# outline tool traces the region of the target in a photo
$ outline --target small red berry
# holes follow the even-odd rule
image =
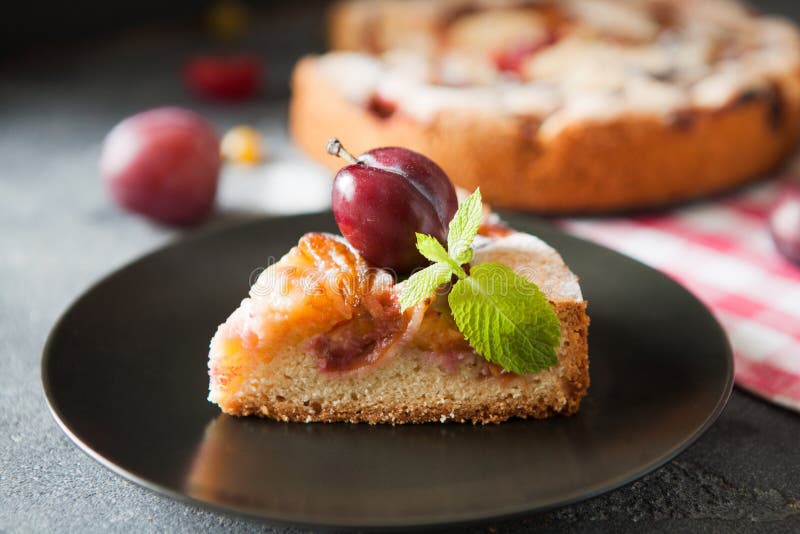
[[[186,84],[194,93],[207,98],[234,101],[245,100],[252,97],[261,89],[262,69],[261,63],[256,56],[244,55],[216,56],[208,55],[198,56],[188,61],[184,69],[184,79]]]

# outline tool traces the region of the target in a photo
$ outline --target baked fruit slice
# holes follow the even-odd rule
[[[562,2],[507,0],[499,2],[400,0],[341,2],[331,17],[332,52],[300,60],[293,75],[290,127],[294,141],[314,157],[332,129],[340,131],[357,150],[377,144],[406,146],[435,159],[459,186],[472,190],[479,186],[491,205],[553,213],[593,212],[658,206],[716,193],[764,175],[791,153],[800,132],[800,33],[790,20],[761,14],[733,0],[566,0]]]
[[[558,364],[540,373],[521,375],[509,373],[475,353],[457,327],[441,299],[427,300],[402,313],[398,299],[402,284],[395,284],[388,273],[374,270],[340,237],[327,234],[306,234],[286,256],[263,272],[240,307],[220,326],[211,343],[209,368],[211,380],[209,399],[227,413],[235,415],[256,415],[287,421],[337,421],[391,423],[446,421],[499,422],[512,417],[545,417],[576,412],[589,384],[586,305],[577,281],[556,251],[534,236],[515,232],[485,238],[475,252],[474,265],[497,260],[522,272],[546,294],[560,320],[562,340],[557,352]]]
[[[219,328],[211,342],[209,362],[210,399],[228,414],[261,416],[286,421],[339,421],[381,423],[417,423],[439,421],[500,422],[512,417],[538,418],[575,413],[589,385],[586,305],[576,278],[555,250],[536,237],[504,227],[486,210],[481,214],[480,198],[474,195],[462,204],[451,223],[448,238],[450,253],[456,254],[455,224],[466,205],[477,207],[477,234],[457,256],[466,265],[451,289],[449,270],[436,291],[424,291],[418,299],[410,298],[417,274],[397,283],[391,270],[368,262],[345,237],[322,233],[307,233],[284,257],[263,272],[237,310]],[[535,287],[547,312],[535,311],[518,321],[533,329],[533,344],[512,345],[512,337],[498,339],[504,325],[492,325],[489,341],[507,345],[488,349],[485,353],[500,353],[495,363],[479,353],[480,336],[458,321],[475,301],[453,299],[453,293],[466,291],[472,286],[463,281],[492,268],[516,273],[524,283],[496,289],[489,298],[507,299],[505,292]],[[505,348],[523,346],[538,354],[536,343],[551,349],[552,359],[544,366],[531,359],[526,366],[502,358]],[[537,328],[545,329],[555,324],[555,336],[537,338]],[[352,184],[343,179],[341,170],[334,187],[353,188]],[[363,154],[354,170],[363,170]],[[349,228],[339,223],[346,234],[353,235]],[[532,368],[538,372],[513,372]]]

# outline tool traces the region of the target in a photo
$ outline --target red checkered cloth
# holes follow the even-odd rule
[[[569,219],[560,221],[569,232],[612,248],[666,273],[690,290],[712,310],[728,334],[734,353],[736,383],[741,387],[783,406],[800,412],[800,267],[793,265],[777,252],[768,230],[767,217],[779,194],[779,182],[772,181],[717,202],[696,204],[662,214],[637,216],[629,218]]]

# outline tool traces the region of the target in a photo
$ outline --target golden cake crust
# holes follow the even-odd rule
[[[553,303],[562,325],[562,346],[557,367],[536,375],[483,375],[473,367],[466,373],[447,371],[432,363],[431,356],[406,346],[389,361],[367,374],[353,374],[349,376],[324,376],[317,371],[314,355],[307,353],[292,354],[291,378],[286,378],[286,368],[279,361],[271,365],[282,368],[280,372],[265,369],[264,375],[271,378],[245,394],[220,404],[224,412],[233,415],[251,415],[289,422],[334,422],[407,424],[412,423],[445,422],[499,423],[514,417],[542,419],[557,415],[570,415],[577,412],[590,384],[587,338],[589,321],[585,303],[563,303]],[[405,383],[420,380],[421,386],[440,396],[433,402],[421,402],[419,397],[396,394],[373,394],[366,398],[351,398],[350,393],[374,389],[386,380],[388,388],[417,393],[419,389]],[[298,381],[304,382],[303,391],[297,395],[290,394]],[[347,392],[335,403],[330,402],[332,396]],[[447,385],[434,392],[435,384]]]
[[[486,201],[499,207],[533,210],[544,213],[584,213],[658,206],[714,194],[760,177],[778,165],[795,145],[800,127],[800,71],[791,73],[792,78],[775,83],[766,91],[746,95],[718,109],[688,109],[677,112],[668,120],[654,116],[627,114],[609,120],[576,122],[548,139],[537,134],[538,120],[519,116],[493,116],[474,111],[456,109],[439,112],[430,121],[421,121],[399,112],[388,115],[347,99],[336,85],[320,73],[316,57],[306,57],[299,62],[293,74],[289,122],[292,138],[307,153],[334,171],[339,163],[324,152],[325,141],[333,135],[339,135],[356,154],[378,145],[400,145],[420,152],[437,162],[457,185],[471,190],[479,186]]]

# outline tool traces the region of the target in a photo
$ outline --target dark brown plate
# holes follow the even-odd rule
[[[252,273],[271,257],[279,258],[307,231],[336,231],[330,213],[268,219],[187,239],[142,258],[102,280],[76,301],[55,326],[43,354],[42,373],[46,397],[59,424],[79,447],[114,472],[155,491],[192,503],[284,523],[345,527],[402,527],[444,525],[525,514],[591,497],[630,482],[673,458],[708,428],[722,410],[732,387],[732,357],[725,335],[707,309],[679,285],[658,272],[608,249],[565,235],[545,223],[518,214],[506,217],[516,228],[537,234],[557,248],[580,278],[592,321],[590,329],[591,388],[577,416],[539,421],[515,421],[493,426],[435,424],[397,427],[338,424],[291,424],[224,416],[207,401],[207,345],[215,329],[246,295]]]

